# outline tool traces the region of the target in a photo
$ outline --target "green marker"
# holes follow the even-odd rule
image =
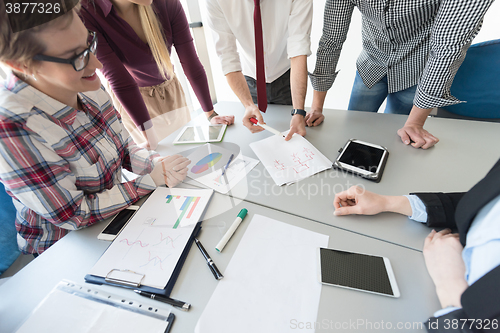
[[[223,237],[218,244],[217,244],[215,249],[219,252],[222,252],[223,249],[238,227],[247,214],[248,210],[246,209],[242,209],[239,213],[237,217],[231,226],[227,231]]]

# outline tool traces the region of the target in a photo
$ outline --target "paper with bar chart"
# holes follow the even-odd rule
[[[106,277],[111,270],[122,270],[131,271],[144,276],[142,284],[156,288],[163,289],[167,283],[193,231],[196,224],[200,219],[213,193],[213,190],[202,190],[157,188],[144,203],[131,220],[109,247],[90,272],[91,275]]]
[[[188,177],[193,180],[184,182],[193,184],[200,183],[221,193],[226,194],[254,168],[259,162],[258,160],[244,156],[240,153],[234,156],[223,175],[224,168],[227,164],[232,154],[232,152],[219,146],[210,144],[207,144],[200,147],[187,157],[193,162],[188,166]]]

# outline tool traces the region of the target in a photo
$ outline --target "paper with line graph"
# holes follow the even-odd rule
[[[277,185],[291,184],[325,170],[332,168],[332,162],[327,158],[308,141],[303,137],[295,133],[290,141],[285,141],[282,137],[274,135],[267,138],[250,144],[250,146],[263,164]]]
[[[106,277],[111,270],[128,270],[145,276],[141,284],[161,289],[165,287],[193,231],[196,224],[200,219],[213,193],[212,190],[175,189],[157,188],[145,202],[91,270],[90,275]]]

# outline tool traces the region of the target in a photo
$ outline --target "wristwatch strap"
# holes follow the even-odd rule
[[[306,111],[302,109],[292,109],[291,114],[292,116],[296,114],[297,114],[301,115],[305,117],[306,115]]]
[[[213,119],[212,118],[216,117],[217,116],[219,115],[214,111],[207,119],[209,122]]]

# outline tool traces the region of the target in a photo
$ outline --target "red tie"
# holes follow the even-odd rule
[[[262,24],[260,6],[260,0],[254,0],[255,5],[254,12],[254,25],[255,39],[256,61],[256,73],[257,95],[258,107],[261,112],[266,112],[267,106],[266,82],[265,71],[264,54],[263,45]]]

